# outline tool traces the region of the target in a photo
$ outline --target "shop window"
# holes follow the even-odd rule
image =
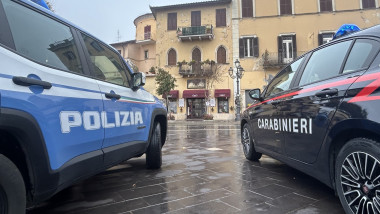
[[[228,98],[224,97],[219,97],[218,100],[218,113],[229,113],[229,105]]]

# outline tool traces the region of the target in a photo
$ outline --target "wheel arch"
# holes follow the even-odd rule
[[[147,149],[150,143],[154,127],[154,123],[158,121],[161,125],[161,134],[162,146],[165,144],[167,135],[167,129],[168,125],[167,118],[167,113],[165,109],[158,108],[153,110],[151,124],[149,133]]]
[[[328,155],[329,161],[329,169],[330,179],[331,183],[335,191],[335,164],[337,156],[341,148],[350,140],[356,138],[365,138],[373,140],[380,143],[380,133],[377,131],[380,130],[380,124],[369,120],[361,119],[350,119],[341,122],[334,126],[329,133],[329,141],[330,143]]]

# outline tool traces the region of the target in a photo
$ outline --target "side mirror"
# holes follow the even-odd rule
[[[140,88],[140,87],[145,85],[146,81],[146,75],[144,73],[140,73],[141,72],[137,73],[133,73],[132,78],[132,89],[135,91]]]
[[[250,91],[249,90],[249,95],[252,99],[256,100],[261,101],[263,100],[261,96],[261,90],[259,89],[254,89]]]

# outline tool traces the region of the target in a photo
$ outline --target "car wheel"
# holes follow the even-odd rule
[[[363,138],[356,138],[347,142],[338,154],[335,167],[336,172],[335,177],[336,187],[338,195],[346,213],[380,213],[380,144],[375,141]]]
[[[147,168],[152,169],[157,169],[161,167],[162,163],[162,151],[161,128],[160,123],[156,122],[155,121],[151,139],[148,148],[146,152],[146,162]]]
[[[7,158],[3,155],[0,154],[0,214],[14,214],[25,213],[26,205],[26,194],[24,182],[21,174],[16,166]]]
[[[250,131],[249,133],[250,128],[248,124],[246,124],[248,123],[244,124],[243,129],[241,135],[241,142],[243,146],[243,149],[245,156],[248,160],[255,161],[259,160],[261,158],[262,154],[257,152],[256,151],[254,147],[254,141],[252,137],[250,135]]]

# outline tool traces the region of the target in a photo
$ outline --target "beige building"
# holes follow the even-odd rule
[[[149,73],[150,67],[160,67],[170,72],[177,80],[177,87],[171,92],[169,110],[177,119],[196,118],[201,118],[206,114],[212,114],[215,119],[235,119],[236,108],[235,101],[237,91],[241,96],[242,111],[252,102],[247,95],[249,90],[255,88],[263,88],[271,78],[276,75],[282,67],[304,53],[320,45],[330,41],[338,28],[343,24],[350,23],[355,24],[362,28],[366,28],[379,24],[380,20],[379,0],[218,0],[204,2],[156,7],[151,7],[152,14],[147,14],[136,18],[136,41],[113,44],[123,55],[127,59],[137,66],[141,72],[148,73],[146,89],[155,94],[154,74]],[[231,79],[228,73],[230,67],[235,68],[234,63],[238,59],[245,71],[238,88],[236,80]]]

